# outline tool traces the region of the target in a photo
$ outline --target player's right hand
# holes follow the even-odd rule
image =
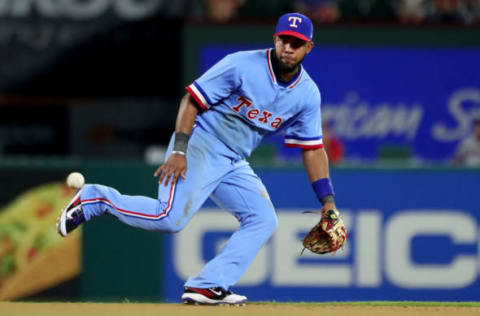
[[[185,155],[175,154],[171,154],[166,163],[160,166],[154,173],[154,177],[160,176],[158,183],[160,184],[164,183],[165,186],[176,183],[179,176],[186,180],[187,163]]]

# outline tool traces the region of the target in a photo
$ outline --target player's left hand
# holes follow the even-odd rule
[[[329,253],[333,252],[334,253],[345,245],[348,237],[348,233],[341,216],[339,212],[335,207],[334,204],[329,202],[324,205],[321,211],[317,212],[310,212],[321,215],[321,219],[304,238],[303,241],[304,250],[308,249],[314,253],[321,254]]]
[[[326,202],[323,206],[321,210],[321,212],[320,210],[322,216],[324,215],[326,211],[331,210],[337,210],[336,206],[335,206],[334,202]]]
[[[186,179],[187,163],[185,155],[175,154],[171,154],[166,163],[160,166],[154,173],[154,177],[160,176],[158,183],[162,185],[163,181],[165,186],[168,186],[169,183],[174,184],[177,180],[180,175],[184,179]]]

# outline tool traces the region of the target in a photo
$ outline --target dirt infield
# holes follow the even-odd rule
[[[340,305],[290,304],[256,303],[241,307],[225,306],[208,307],[204,306],[187,306],[179,304],[145,304],[123,303],[117,304],[99,303],[18,303],[2,302],[0,306],[0,315],[5,316],[75,316],[79,315],[98,316],[110,315],[121,316],[158,316],[162,315],[169,316],[215,316],[219,315],[246,316],[289,316],[293,315],[310,316],[326,315],[345,316],[395,316],[402,315],[437,316],[450,315],[461,316],[480,315],[480,307],[476,306],[469,307],[441,306],[382,306],[352,305],[344,304]]]

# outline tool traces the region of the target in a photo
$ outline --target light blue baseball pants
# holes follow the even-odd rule
[[[197,126],[191,135],[187,155],[187,169],[185,181],[180,177],[175,185],[159,185],[157,199],[141,196],[133,196],[123,195],[113,188],[97,184],[87,185],[81,190],[82,208],[87,221],[106,213],[112,214],[128,225],[150,230],[172,233],[182,230],[209,196],[214,202],[234,215],[240,223],[239,229],[233,233],[221,252],[209,262],[198,275],[187,280],[185,286],[201,288],[221,287],[227,290],[239,280],[258,252],[273,233],[277,225],[277,219],[275,211],[264,185],[245,160],[241,159],[217,138]],[[167,153],[167,158],[172,149],[174,137],[172,137]]]

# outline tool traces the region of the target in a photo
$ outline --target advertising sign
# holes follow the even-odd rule
[[[176,85],[166,82],[161,86],[156,82],[149,84],[151,74],[145,69],[156,69],[156,60],[164,58],[169,59],[174,70],[178,68],[176,59],[159,50],[161,46],[158,39],[162,38],[167,41],[175,48],[178,43],[178,28],[174,21],[180,14],[182,7],[175,2],[160,0],[61,0],[0,0],[0,58],[5,61],[0,68],[0,91],[5,94],[55,96],[83,96],[142,95],[155,96],[162,92],[165,85],[171,90]],[[171,81],[175,82],[175,75],[172,70]],[[166,71],[171,68],[163,66]]]
[[[480,299],[480,260],[478,228],[480,224],[479,205],[474,191],[480,177],[479,172],[425,171],[350,171],[345,170],[335,172],[333,177],[337,192],[337,203],[341,210],[350,235],[346,248],[335,255],[315,255],[306,251],[302,254],[301,239],[319,218],[312,214],[301,214],[306,210],[314,210],[320,207],[302,171],[266,171],[258,173],[269,190],[272,201],[276,207],[279,223],[277,230],[233,290],[255,301],[273,300],[278,301],[341,301],[364,300],[414,300],[475,301]],[[169,237],[166,249],[165,299],[178,302],[184,281],[200,272],[205,263],[217,253],[229,236],[239,225],[235,218],[226,211],[208,205],[196,214],[184,231]]]
[[[0,170],[0,185],[2,189],[0,193],[0,301],[35,297],[49,299],[55,298],[72,299],[75,292],[74,282],[70,282],[80,274],[82,258],[82,230],[75,231],[69,238],[63,238],[57,233],[55,223],[61,209],[71,200],[75,192],[58,181],[64,177],[66,170],[62,168],[17,167],[10,165],[1,165]]]
[[[480,115],[480,63],[479,58],[480,48],[413,48],[359,47],[322,47],[314,48],[303,64],[308,73],[317,84],[322,94],[322,117],[332,128],[334,133],[345,143],[347,158],[376,159],[384,146],[411,147],[413,157],[420,160],[439,161],[450,159],[458,143],[472,132],[473,120]],[[202,72],[226,55],[246,47],[232,47],[206,46],[202,51],[200,62]]]

